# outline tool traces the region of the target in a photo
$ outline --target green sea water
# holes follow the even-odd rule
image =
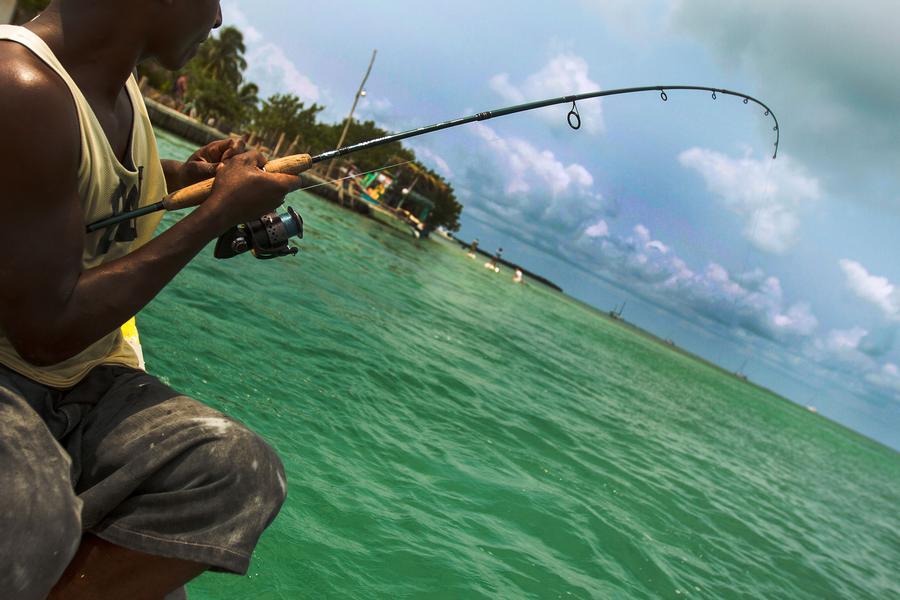
[[[626,329],[579,303],[539,285],[515,285],[510,272],[491,273],[453,244],[421,241],[299,192],[288,199],[307,221],[300,256],[265,262],[247,256],[216,262],[208,248],[137,318],[150,372],[249,425],[279,450],[289,478],[287,503],[257,548],[248,578],[207,574],[188,586],[191,598],[692,598],[900,599],[900,455],[797,406]],[[184,158],[192,148],[171,136],[160,134],[162,155]]]

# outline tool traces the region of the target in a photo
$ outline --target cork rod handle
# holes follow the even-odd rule
[[[169,194],[162,200],[165,210],[171,211],[196,206],[203,203],[211,194],[215,179],[211,178]],[[309,169],[312,165],[312,157],[308,154],[298,154],[270,161],[265,165],[265,170],[271,173],[283,173],[297,175]]]

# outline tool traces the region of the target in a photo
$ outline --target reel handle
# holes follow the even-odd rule
[[[215,178],[210,178],[172,193],[165,197],[162,202],[166,210],[171,211],[200,205],[208,198],[212,191]],[[265,167],[266,171],[272,173],[282,173],[297,175],[309,169],[312,165],[312,157],[308,154],[298,154],[269,161]]]

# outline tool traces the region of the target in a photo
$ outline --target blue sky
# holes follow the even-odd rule
[[[402,0],[387,2],[298,3],[294,0],[222,0],[224,19],[244,30],[248,42],[249,78],[259,84],[263,95],[286,91],[327,106],[323,118],[336,122],[346,115],[373,48],[380,52],[357,115],[396,131],[519,102],[599,89],[660,84],[706,85],[743,91],[766,102],[778,114],[783,138],[778,160],[772,161],[772,121],[757,107],[732,98],[673,91],[665,104],[656,94],[617,97],[578,105],[585,126],[577,133],[565,125],[568,108],[554,107],[423,137],[410,143],[421,159],[451,180],[463,205],[461,238],[478,237],[487,251],[502,246],[506,256],[552,278],[571,295],[605,310],[628,300],[625,318],[731,370],[744,366],[750,378],[884,443],[900,449],[900,269],[897,234],[900,229],[900,49],[894,29],[900,21],[900,3],[890,0],[850,3],[831,0],[584,0],[427,3]]]

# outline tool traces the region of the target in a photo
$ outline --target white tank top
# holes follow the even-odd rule
[[[78,191],[86,224],[109,216],[159,201],[167,194],[166,185],[150,120],[141,93],[133,76],[125,85],[133,108],[133,121],[128,164],[124,165],[118,159],[92,109],[80,90],[50,49],[38,36],[23,27],[0,25],[0,39],[22,44],[61,77],[71,91],[80,124],[81,156],[78,168]],[[77,355],[55,365],[44,367],[35,366],[20,357],[0,327],[0,363],[31,379],[52,387],[65,388],[74,386],[93,368],[101,364],[115,364],[140,368],[140,362],[133,348],[124,338],[121,330],[116,330],[99,340]],[[83,269],[90,269],[123,256],[150,241],[161,218],[161,212],[86,235],[82,258]]]

